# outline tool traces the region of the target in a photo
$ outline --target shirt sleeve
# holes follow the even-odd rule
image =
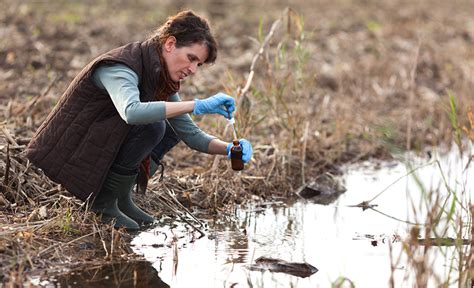
[[[211,140],[217,138],[204,132],[195,124],[190,115],[186,113],[172,118],[169,118],[168,121],[179,138],[189,147],[193,149],[201,152],[208,153],[208,147]],[[182,101],[177,93],[169,98],[169,101],[173,102],[177,102]]]
[[[130,68],[123,64],[118,63],[110,65],[99,65],[92,74],[93,80],[98,87],[107,91],[111,98],[113,103],[122,119],[128,124],[134,125],[151,123],[160,121],[166,119],[166,107],[164,101],[141,102],[139,97],[138,80],[138,75]]]

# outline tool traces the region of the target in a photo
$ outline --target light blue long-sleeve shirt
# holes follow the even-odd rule
[[[128,124],[133,125],[147,124],[157,122],[166,119],[166,106],[164,101],[141,102],[139,97],[138,80],[138,75],[130,68],[123,64],[117,63],[110,65],[100,65],[94,72],[92,76],[95,83],[98,87],[107,91],[111,98],[113,103],[122,119]],[[205,133],[195,125],[188,113],[182,115],[167,119],[169,123],[179,138],[187,144],[190,148],[207,153],[209,142],[215,138]],[[177,93],[168,98],[170,102],[177,102],[182,101]]]

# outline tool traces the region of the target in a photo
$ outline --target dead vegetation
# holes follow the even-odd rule
[[[254,144],[254,158],[243,173],[230,171],[227,158],[195,154],[181,144],[166,157],[165,181],[151,183],[151,192],[136,199],[148,210],[155,213],[177,214],[164,203],[174,194],[184,206],[204,208],[215,214],[231,203],[292,197],[293,193],[323,171],[338,173],[339,164],[375,157],[389,157],[390,153],[406,149],[422,150],[426,146],[450,143],[453,138],[453,126],[447,111],[450,92],[457,105],[457,127],[469,135],[468,108],[472,103],[474,60],[474,33],[473,8],[469,1],[458,1],[454,4],[434,0],[421,2],[393,1],[388,4],[375,1],[295,1],[289,11],[277,1],[266,1],[262,4],[204,1],[201,6],[164,4],[159,9],[154,1],[141,0],[112,7],[108,2],[22,1],[1,5],[7,8],[0,14],[0,109],[2,125],[0,173],[2,183],[0,197],[0,276],[1,280],[7,286],[25,282],[28,275],[37,275],[46,269],[58,269],[86,263],[132,257],[127,246],[129,235],[98,223],[83,205],[29,164],[22,154],[28,139],[46,116],[77,71],[95,56],[121,44],[142,39],[169,14],[187,6],[210,16],[221,46],[217,63],[189,80],[180,94],[185,98],[203,97],[220,90],[236,96],[240,105],[236,114],[238,131],[241,137],[247,138]],[[197,119],[203,130],[226,139],[232,138],[224,120],[212,116]],[[160,196],[160,191],[168,192],[167,197]],[[102,17],[112,12],[115,17]]]

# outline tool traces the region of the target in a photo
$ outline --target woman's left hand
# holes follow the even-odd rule
[[[253,154],[253,149],[251,143],[247,140],[242,138],[242,139],[239,140],[239,144],[241,145],[242,149],[242,154],[243,152],[242,159],[245,164],[246,163],[250,160]],[[233,145],[233,143],[229,143],[227,147],[227,154],[230,159],[230,152],[231,148]]]

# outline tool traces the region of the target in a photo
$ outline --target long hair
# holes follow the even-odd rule
[[[176,48],[187,46],[190,46],[197,43],[206,45],[208,50],[208,56],[204,62],[205,63],[210,64],[214,63],[217,57],[217,43],[211,32],[210,25],[206,19],[197,15],[192,10],[186,10],[168,18],[166,22],[155,30],[151,38],[156,45],[158,54],[160,55],[160,60],[163,68],[159,76],[160,85],[156,93],[156,99],[160,101],[166,101],[170,96],[179,91],[181,83],[172,81],[169,74],[164,58],[162,55],[162,48],[168,38],[172,36],[176,38]]]
[[[173,16],[168,17],[167,21],[162,25],[156,29],[151,37],[158,45],[160,47],[165,43],[168,38],[172,36],[176,38],[176,47],[179,48],[185,46],[190,46],[196,43],[205,44],[208,49],[208,56],[204,63],[209,64],[214,63],[217,57],[217,43],[211,32],[210,25],[206,19],[197,15],[192,10],[185,10]]]

